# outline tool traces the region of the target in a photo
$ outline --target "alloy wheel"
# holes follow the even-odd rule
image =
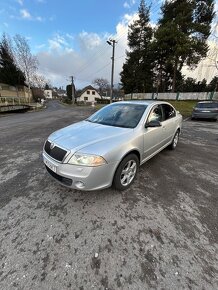
[[[134,178],[136,174],[137,169],[137,165],[135,160],[129,160],[124,166],[120,176],[120,181],[122,185],[123,186],[127,186],[131,183]]]

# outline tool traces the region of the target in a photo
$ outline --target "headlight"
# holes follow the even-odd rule
[[[106,164],[106,162],[104,158],[100,156],[95,155],[83,154],[82,154],[77,153],[73,155],[68,162],[68,163],[73,165],[88,166],[93,167],[100,166],[104,164]]]

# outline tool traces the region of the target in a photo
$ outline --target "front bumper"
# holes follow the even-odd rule
[[[43,161],[49,174],[56,180],[63,185],[71,188],[80,190],[84,190],[88,191],[101,189],[109,187],[112,185],[113,177],[116,169],[118,165],[118,162],[106,164],[101,166],[95,167],[90,167],[67,164],[57,162],[49,157],[44,151],[43,153]]]

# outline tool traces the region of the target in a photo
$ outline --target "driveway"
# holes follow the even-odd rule
[[[72,108],[61,105],[56,101],[51,101],[45,111],[0,117],[0,285],[0,289],[51,290],[77,289],[81,290],[100,289],[133,289],[218,289],[218,135],[218,122],[184,121],[180,143],[175,151],[165,150],[141,167],[136,181],[129,189],[122,193],[109,189],[93,192],[81,192],[64,188],[49,177],[41,161],[41,154],[43,143],[50,133],[60,128],[85,118],[93,112],[92,108]]]

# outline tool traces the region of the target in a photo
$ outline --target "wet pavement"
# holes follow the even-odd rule
[[[129,189],[123,192],[118,192],[112,189],[92,192],[81,192],[63,187],[55,182],[46,172],[41,159],[42,146],[49,134],[55,130],[86,118],[93,112],[93,108],[76,107],[72,108],[53,101],[48,104],[48,108],[43,111],[0,117],[0,289],[50,290],[79,289],[79,290],[102,289],[218,289],[218,122],[190,121],[184,122],[179,145],[175,151],[165,150],[140,167],[137,179]]]

